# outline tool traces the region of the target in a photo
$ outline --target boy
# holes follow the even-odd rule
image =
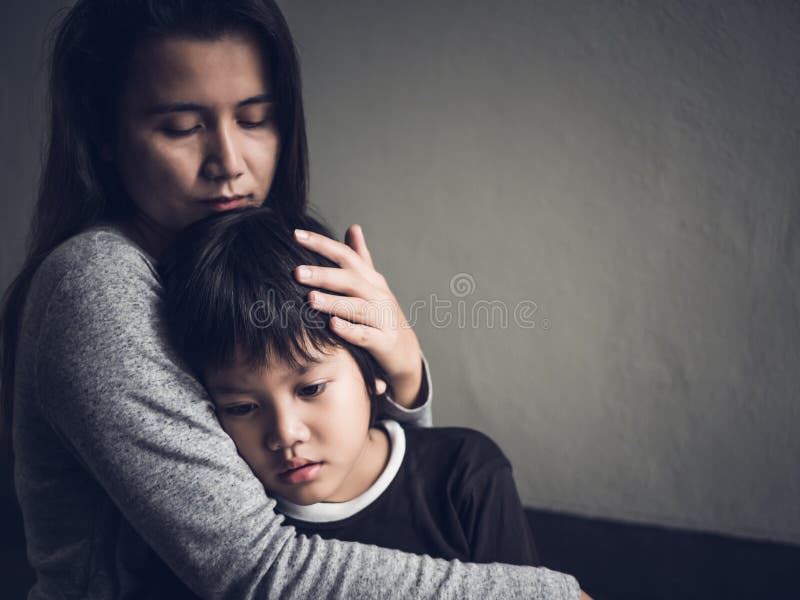
[[[498,562],[537,566],[538,560],[527,521],[513,481],[510,464],[498,447],[485,435],[465,428],[404,428],[394,421],[374,422],[376,398],[389,391],[384,374],[369,353],[340,339],[328,326],[327,316],[309,309],[306,300],[310,288],[298,284],[290,274],[299,264],[337,267],[328,260],[301,247],[292,237],[295,226],[331,237],[324,227],[308,216],[288,224],[267,208],[248,208],[213,216],[187,228],[164,256],[159,267],[164,281],[166,320],[173,345],[208,388],[221,423],[241,455],[277,503],[276,508],[299,533],[372,544],[435,557],[473,562]]]

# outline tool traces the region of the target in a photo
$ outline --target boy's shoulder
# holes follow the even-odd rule
[[[446,427],[411,427],[403,425],[406,438],[420,444],[443,450],[449,448],[473,449],[490,453],[502,453],[497,444],[487,435],[480,431],[471,428],[450,426]]]
[[[509,461],[498,445],[487,435],[477,430],[461,427],[439,427],[423,428],[405,427],[406,451],[409,469],[420,472],[447,471],[454,475],[465,477],[473,477],[482,471],[492,471],[510,465]]]

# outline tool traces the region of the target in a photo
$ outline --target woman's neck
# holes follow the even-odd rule
[[[167,228],[153,220],[152,218],[138,210],[137,213],[130,219],[119,224],[123,232],[128,236],[156,261],[174,238],[176,234],[174,230]]]

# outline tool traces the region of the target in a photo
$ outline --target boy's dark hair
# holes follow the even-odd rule
[[[244,359],[253,369],[263,368],[276,361],[295,367],[311,358],[313,350],[325,352],[335,347],[343,347],[352,355],[362,374],[372,403],[371,424],[375,421],[377,395],[374,378],[379,377],[389,382],[383,370],[368,352],[343,340],[329,328],[329,315],[313,310],[307,302],[307,294],[313,288],[297,283],[292,272],[300,265],[338,267],[335,263],[303,247],[294,240],[293,231],[298,228],[333,237],[326,227],[310,216],[298,216],[288,219],[265,207],[248,207],[213,215],[191,225],[182,231],[162,256],[158,267],[165,290],[164,315],[170,341],[181,357],[202,381],[204,370],[218,370],[230,366],[236,358]]]

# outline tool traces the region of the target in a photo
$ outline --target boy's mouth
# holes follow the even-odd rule
[[[323,462],[297,461],[303,463],[298,466],[291,467],[278,474],[279,479],[285,483],[294,484],[302,483],[312,481],[317,477],[322,466]]]

